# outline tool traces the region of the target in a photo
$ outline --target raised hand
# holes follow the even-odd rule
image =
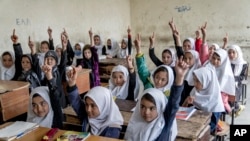
[[[52,66],[48,65],[48,58],[45,58],[44,65],[42,66],[42,70],[44,73],[47,79],[47,80],[51,80],[53,78],[52,71]]]
[[[176,74],[176,79],[175,81],[176,85],[181,85],[183,82],[185,76],[188,71],[190,66],[183,60],[183,56],[182,56],[176,60],[175,70]]]
[[[49,39],[52,39],[52,30],[49,26],[47,30],[49,37]]]
[[[92,38],[93,37],[92,26],[89,31],[89,36]]]
[[[79,70],[80,69],[73,66],[73,69],[69,70],[66,75],[67,75],[68,79],[68,85],[70,86],[74,86],[76,84],[77,74]]]
[[[228,41],[228,33],[226,33],[226,35],[223,39],[223,44],[222,48],[225,49],[226,49],[226,48]]]
[[[140,34],[137,34],[137,36],[135,40],[134,41],[135,47],[138,55],[139,54],[141,53],[141,38]]]
[[[203,36],[207,35],[206,34],[206,32],[207,22],[204,22],[206,23],[202,26],[201,27],[201,31]]]
[[[169,25],[172,31],[176,30],[175,29],[175,26],[173,18],[173,16],[170,22],[169,20]]]
[[[226,33],[226,35],[223,39],[224,44],[225,43],[228,43],[228,33]]]
[[[29,35],[28,41],[28,45],[31,51],[31,54],[35,54],[36,52],[36,50],[34,42],[30,40],[32,39],[30,37]]]
[[[155,37],[155,33],[153,32],[152,36],[149,37],[150,44],[149,47],[152,48],[154,47]]]
[[[13,34],[11,35],[11,39],[13,43],[13,44],[17,44],[18,42],[18,37],[15,33],[15,29],[13,29]]]
[[[129,25],[128,27],[127,32],[129,35],[131,33],[131,29]]]
[[[63,32],[62,32],[65,36],[68,41],[68,34],[65,29],[66,28],[63,28]]]

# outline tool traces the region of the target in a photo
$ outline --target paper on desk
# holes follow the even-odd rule
[[[25,133],[30,131],[31,130],[32,130],[37,127],[38,127],[38,124],[37,123],[33,123],[21,121],[17,121],[12,124],[8,126],[1,129],[0,130],[0,139],[6,139],[10,138],[15,137],[21,134],[25,134]]]
[[[135,108],[134,106],[131,110],[133,113],[135,109]]]

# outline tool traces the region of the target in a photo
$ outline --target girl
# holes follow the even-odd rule
[[[92,88],[96,86],[100,86],[100,82],[99,69],[99,63],[97,51],[95,47],[91,47],[91,45],[87,45],[89,44],[85,45],[82,52],[83,56],[83,58],[81,64],[80,64],[82,67],[83,68],[91,69],[92,70],[90,74],[90,88]]]
[[[62,47],[61,58],[60,65],[56,65],[58,64],[58,58],[56,52],[52,50],[50,50],[45,54],[45,58],[44,62],[45,65],[42,66],[42,70],[43,72],[46,71],[47,68],[50,67],[52,68],[52,72],[53,78],[54,78],[56,82],[55,82],[57,86],[57,89],[59,89],[60,96],[60,100],[61,100],[59,104],[63,107],[63,108],[67,106],[66,104],[64,90],[63,92],[62,82],[64,78],[65,80],[65,73],[67,58],[67,52],[66,50],[68,42],[67,42],[68,40],[64,34],[65,34],[64,32],[62,33],[61,34]],[[43,85],[47,85],[50,83],[48,79],[45,77],[43,81]]]
[[[107,88],[99,86],[92,88],[84,97],[84,103],[81,99],[78,93],[78,90],[76,84],[77,73],[77,69],[75,67],[67,73],[68,78],[69,78],[67,90],[69,95],[69,100],[71,103],[78,116],[82,122],[82,128],[83,132],[90,132],[94,135],[109,137],[114,138],[119,138],[121,129],[121,125],[123,124],[123,119],[117,105],[116,105],[110,92]]]
[[[243,55],[243,54],[240,47],[237,45],[232,45],[227,48],[228,49],[228,53],[231,64],[232,69],[236,83],[235,82],[236,86],[235,95],[236,95],[235,100],[235,109],[236,115],[237,117],[240,113],[245,107],[243,105],[239,105],[238,100],[239,102],[242,95],[242,80],[243,80],[245,76],[245,72],[246,72],[248,66],[246,61],[244,60]]]
[[[37,87],[40,86],[41,86],[41,79],[40,81],[41,76],[40,73],[41,75],[39,64],[38,66],[39,62],[38,59],[33,59],[36,58],[37,58],[35,50],[36,50],[34,44],[30,39],[30,36],[29,38],[29,42],[28,44],[31,50],[31,55],[29,54],[23,54],[22,47],[21,49],[21,44],[17,42],[18,37],[16,36],[14,32],[12,36],[11,35],[11,39],[13,42],[13,49],[14,47],[16,61],[19,62],[20,65],[17,66],[21,66],[21,71],[16,71],[15,77],[16,76],[15,80],[21,81],[25,81],[30,83],[29,88],[30,93],[32,89]]]
[[[137,53],[136,58],[136,62],[139,76],[144,86],[144,89],[155,87],[155,88],[159,89],[168,97],[170,93],[170,89],[172,85],[174,80],[174,76],[172,68],[168,67],[170,66],[163,65],[159,66],[150,73],[146,65],[145,60],[143,53],[141,53],[141,45],[140,36],[139,34],[137,38],[135,41],[136,49]]]
[[[16,71],[15,66],[15,56],[13,52],[11,51],[6,51],[4,52],[3,52],[1,56],[0,69],[0,80],[10,80],[14,78],[15,72]]]
[[[44,73],[49,83],[48,82],[48,87],[42,86],[33,89],[30,95],[30,99],[28,111],[27,116],[27,121],[29,122],[33,122],[37,123],[41,126],[51,128],[61,128],[62,130],[63,124],[63,116],[61,108],[60,100],[61,94],[60,89],[58,89],[58,85],[56,82],[56,78],[54,77],[53,76],[52,72],[53,70],[51,66],[47,65],[47,61],[46,60],[43,69]]]
[[[80,42],[78,43],[76,43],[74,49],[75,57],[74,55],[73,63],[71,63],[75,66],[81,65],[79,64],[81,63],[83,56],[82,52],[84,45],[84,43]]]
[[[133,113],[128,125],[125,135],[125,139],[129,141],[174,141],[176,137],[177,133],[177,128],[172,128],[172,125],[175,119],[176,112],[178,111],[181,92],[183,89],[183,82],[184,76],[187,71],[187,65],[184,61],[183,63],[182,58],[176,63],[175,70],[177,75],[176,76],[175,85],[172,86],[170,96],[168,100],[167,99],[160,90],[153,88],[149,88],[145,90],[140,97],[136,105],[135,111]]]
[[[162,64],[167,65],[171,67],[174,67],[175,65],[175,61],[176,55],[174,49],[171,48],[165,49],[162,51],[162,61],[157,58],[154,52],[154,46],[155,38],[155,34],[153,33],[154,34],[150,37],[149,38],[150,42],[149,49],[149,55],[151,59],[154,63],[157,66],[164,65]]]
[[[184,56],[184,60],[190,67],[190,68],[185,77],[184,86],[184,90],[183,90],[181,99],[180,104],[181,105],[183,104],[185,100],[190,94],[190,93],[194,86],[193,77],[193,71],[197,69],[201,66],[201,64],[198,52],[194,50],[189,50],[187,51],[186,51]]]
[[[228,97],[231,96],[235,97],[235,81],[234,77],[230,63],[227,53],[224,49],[219,49],[214,52],[210,61],[206,66],[210,67],[215,68],[216,72],[220,87],[221,87],[221,92],[224,106],[227,113],[229,113],[231,112],[231,108],[228,102]]]
[[[185,39],[182,44],[183,47],[181,48],[177,49],[177,53],[179,53],[179,51],[181,52],[189,50],[195,50],[195,40],[193,38],[189,37]],[[177,45],[178,39],[176,38],[174,34],[175,34],[176,30],[177,31],[175,23],[174,25],[173,17],[172,19],[169,23],[170,28],[171,28],[175,44],[176,47]],[[179,44],[178,46],[180,46]],[[181,49],[181,50],[179,50],[179,49]],[[184,51],[181,51],[182,50],[183,50]]]
[[[100,35],[94,35],[94,38],[93,36],[92,27],[89,31],[90,43],[90,45],[95,47],[97,51],[98,57],[100,60],[103,59],[107,58],[106,57],[105,52],[105,45],[104,47],[103,42]]]
[[[109,89],[110,89],[113,96],[120,99],[135,100],[137,97],[138,92],[139,94],[139,83],[136,78],[136,75],[135,70],[133,66],[131,56],[128,56],[127,59],[128,68],[127,68],[122,65],[118,65],[116,66],[112,69],[110,78],[109,83]]]
[[[194,88],[191,92],[190,103],[187,104],[194,104],[193,105],[197,108],[203,111],[208,112],[212,112],[212,115],[210,125],[210,132],[213,134],[216,130],[216,126],[219,120],[221,113],[225,111],[222,99],[220,92],[220,88],[218,80],[215,72],[214,69],[207,67],[203,67],[193,71],[194,87]],[[186,104],[185,104],[186,107],[188,105]]]
[[[107,48],[105,48],[105,52],[107,52],[105,54],[107,55],[106,58],[113,58],[117,57],[117,54],[119,47],[118,43],[113,39],[109,38],[108,40],[107,38]]]
[[[129,26],[127,30],[128,36],[128,38],[124,38],[122,39],[121,46],[118,51],[117,56],[119,58],[125,58],[129,55],[131,55],[132,51],[132,47],[131,34],[131,30]]]

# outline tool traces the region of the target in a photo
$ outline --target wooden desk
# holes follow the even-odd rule
[[[78,74],[77,81],[76,79],[76,84],[78,88],[79,94],[82,94],[90,90],[90,81],[89,74],[91,71],[91,69],[82,69]],[[63,85],[65,94],[67,94],[67,89],[66,91],[67,83],[68,82],[64,82]]]
[[[40,127],[37,128],[39,129],[36,129],[24,136],[19,139],[15,139],[15,141],[40,141],[45,134],[50,130],[50,128]],[[122,140],[110,138],[98,136],[90,135],[91,136],[87,138],[86,141],[122,141]],[[53,139],[54,141],[58,137],[65,132],[67,131],[63,130],[59,130],[55,135]],[[10,123],[5,123],[4,125],[0,125],[0,129],[1,128],[9,124]]]
[[[178,133],[176,140],[177,141],[208,141],[210,138],[210,129],[209,122],[210,124],[211,113],[206,113],[201,111],[197,111],[186,121],[177,119],[177,123]],[[133,112],[131,110],[136,104],[136,102],[132,101],[117,99],[115,101],[117,104],[123,117],[124,121],[124,125],[127,126],[131,117]],[[76,115],[72,107],[68,107],[68,113],[72,114],[65,117],[68,119],[70,123],[78,120]]]
[[[27,112],[29,99],[29,84],[28,82],[16,81],[0,80],[0,92],[1,90],[0,99],[0,123],[1,123],[15,117]]]
[[[210,127],[209,125],[211,117],[211,113],[207,113],[202,111],[198,111],[198,109],[187,121],[181,120],[177,120],[178,131],[178,135],[177,136],[176,141],[209,141],[210,139]]]
[[[109,78],[110,80],[110,75],[112,70],[114,66],[119,65],[125,65],[123,66],[127,67],[127,63],[126,59],[120,58],[112,58],[110,59],[101,59],[99,62],[99,73],[101,81],[102,82],[108,82]]]

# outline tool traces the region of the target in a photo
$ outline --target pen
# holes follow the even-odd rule
[[[24,136],[24,132],[19,134],[18,134],[16,138],[17,139],[22,138],[20,137]]]

